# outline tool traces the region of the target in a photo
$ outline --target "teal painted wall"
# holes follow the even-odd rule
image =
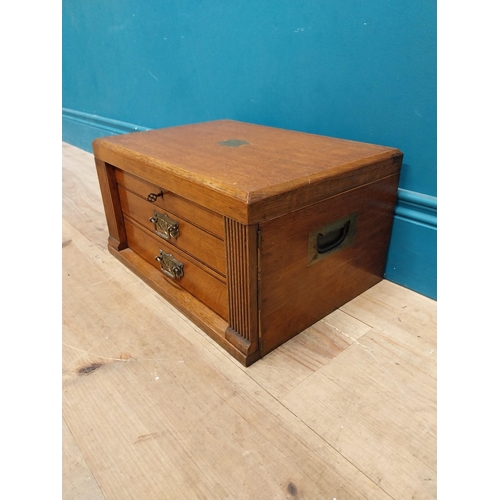
[[[93,137],[143,128],[154,128],[226,118],[397,147],[405,153],[400,185],[403,196],[398,206],[405,214],[396,216],[386,278],[432,297],[436,297],[436,26],[436,2],[399,0],[317,0],[310,2],[265,0],[203,2],[199,0],[149,1],[119,0],[63,0],[63,140],[89,151]],[[422,225],[421,214],[432,213],[433,220]],[[405,201],[404,193],[408,193],[416,203]]]

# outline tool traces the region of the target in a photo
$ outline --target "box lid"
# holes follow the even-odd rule
[[[261,222],[293,211],[339,193],[399,172],[403,156],[399,149],[228,120],[209,122],[120,135],[97,139],[92,143],[95,157],[146,179],[217,212],[246,224]]]

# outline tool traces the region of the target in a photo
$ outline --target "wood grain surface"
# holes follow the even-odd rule
[[[262,356],[380,281],[383,277],[393,218],[393,209],[397,191],[398,175],[394,175],[336,196],[288,215],[264,223],[260,226],[262,241],[260,272],[261,278],[261,350]],[[354,214],[356,215],[356,226],[353,230],[353,243],[349,246],[331,254],[325,253],[323,260],[308,265],[308,241],[310,233],[317,229]]]
[[[163,279],[168,281],[170,285],[184,289],[212,309],[224,319],[228,320],[228,300],[226,283],[224,278],[211,270],[177,248],[153,234],[149,234],[137,224],[126,218],[125,223],[130,249],[134,251],[148,263],[156,269],[160,270],[160,264],[155,260],[162,250],[170,255],[183,264],[184,274],[180,279],[172,279],[162,274]]]
[[[399,172],[403,154],[395,148],[356,142],[227,120],[220,120],[186,126],[181,126],[96,139],[93,143],[94,155],[101,160],[122,168],[159,186],[167,184],[168,189],[234,220],[248,224],[256,223],[285,214],[357,186]],[[232,146],[235,140],[240,141],[238,146]]]
[[[184,198],[176,195],[163,186],[156,186],[144,180],[117,169],[116,172],[116,181],[120,186],[144,199],[151,193],[155,193],[163,192],[163,195],[157,198],[153,205],[159,209],[170,211],[178,215],[183,215],[191,224],[199,226],[203,230],[216,236],[223,240],[224,236],[224,222],[222,216],[199,205],[190,202]]]
[[[131,192],[118,187],[121,205],[123,212],[133,220],[140,224],[146,231],[154,233],[154,224],[150,222],[150,219],[155,216],[155,211],[162,216],[164,215],[177,222],[179,235],[175,238],[171,238],[167,241],[175,247],[177,247],[193,256],[202,263],[219,272],[222,276],[226,276],[225,246],[223,241],[189,222],[183,217],[184,213],[175,213],[170,210],[167,211],[150,203],[144,199]]]
[[[246,369],[192,322],[110,254],[107,248],[107,228],[92,155],[65,144],[63,148],[63,311],[63,437],[64,443],[63,500],[96,499],[235,499],[435,500],[436,494],[436,302],[384,280]]]

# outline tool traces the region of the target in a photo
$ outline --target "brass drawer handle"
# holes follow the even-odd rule
[[[158,197],[162,197],[162,199],[164,194],[163,191],[158,192],[160,193],[156,193],[158,194],[150,193],[147,197],[147,201],[152,202],[152,203],[156,201]]]
[[[180,279],[184,275],[183,268],[184,264],[174,258],[173,255],[165,252],[161,249],[159,249],[160,255],[156,256],[155,260],[159,262],[161,271],[169,277],[173,279]]]
[[[166,214],[162,214],[154,210],[154,216],[149,219],[150,222],[154,224],[154,230],[157,235],[168,241],[172,238],[177,239],[180,234],[178,221],[173,220]]]

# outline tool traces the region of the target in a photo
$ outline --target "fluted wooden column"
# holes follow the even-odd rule
[[[257,225],[246,226],[229,218],[225,218],[225,236],[229,309],[229,324],[224,337],[244,354],[250,354],[258,349],[258,328],[257,273],[258,262]]]

